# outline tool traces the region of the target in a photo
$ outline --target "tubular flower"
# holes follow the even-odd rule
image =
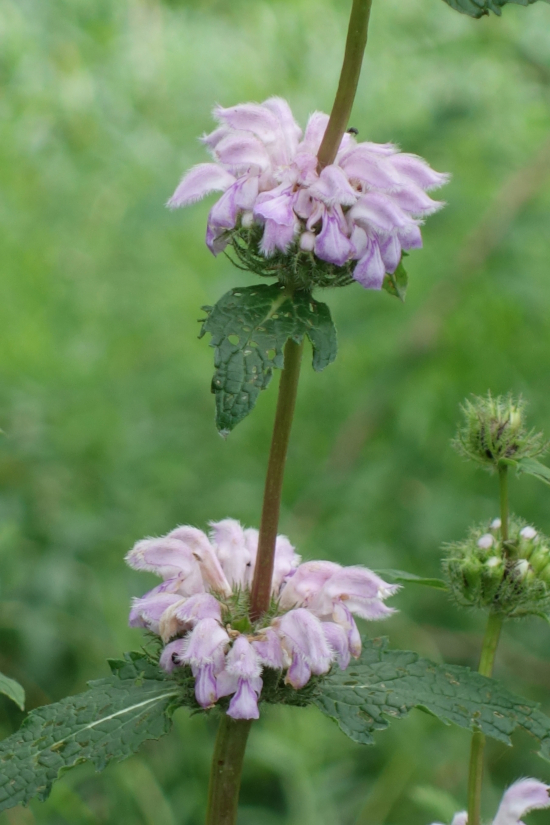
[[[521,821],[523,816],[533,810],[546,808],[550,807],[549,786],[535,779],[527,778],[516,782],[509,788],[505,792],[492,825],[524,825]],[[466,812],[462,812],[455,815],[451,825],[467,825],[468,817]]]
[[[403,253],[422,246],[420,227],[425,217],[440,209],[444,204],[431,198],[426,192],[447,183],[448,175],[435,172],[421,157],[400,152],[393,144],[358,143],[350,133],[345,134],[334,162],[318,171],[317,154],[330,117],[317,111],[310,116],[304,134],[297,124],[286,101],[275,97],[258,104],[246,103],[229,108],[215,107],[213,115],[220,126],[201,139],[216,161],[197,165],[184,176],[168,203],[170,207],[188,206],[214,191],[223,193],[209,212],[206,243],[215,256],[224,249],[238,230],[256,228],[260,234],[258,253],[268,258],[278,253],[305,253],[337,268],[351,263],[353,278],[367,288],[380,289],[385,275],[395,273]]]
[[[342,670],[361,653],[361,639],[352,614],[369,619],[385,618],[395,612],[383,602],[399,588],[386,583],[371,571],[360,567],[344,567],[331,562],[315,561],[303,563],[286,536],[277,536],[272,585],[272,605],[268,613],[253,625],[248,618],[249,595],[255,568],[259,531],[244,528],[233,518],[211,523],[210,535],[189,526],[178,527],[165,537],[140,540],[126,556],[127,563],[135,569],[157,573],[164,581],[140,598],[134,599],[129,620],[130,626],[144,628],[160,637],[164,645],[159,662],[168,673],[187,666],[195,678],[195,699],[204,708],[212,707],[222,697],[230,697],[227,713],[235,719],[258,719],[258,702],[263,688],[262,673],[265,668],[284,673],[284,681],[297,690],[305,686],[312,676],[327,673],[335,661]]]

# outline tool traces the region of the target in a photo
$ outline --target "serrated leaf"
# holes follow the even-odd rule
[[[550,468],[533,458],[523,458],[513,463],[518,475],[527,474],[535,477],[547,484],[550,485]]]
[[[447,584],[442,579],[427,577],[423,577],[404,571],[390,569],[374,570],[380,576],[391,583],[406,584],[415,584],[427,586],[436,589],[447,590]]]
[[[143,656],[129,653],[124,661],[111,663],[116,675],[89,683],[89,691],[31,711],[18,732],[0,743],[0,812],[19,803],[26,804],[33,796],[43,800],[49,795],[52,785],[62,772],[85,761],[90,761],[101,771],[109,761],[121,761],[135,752],[144,741],[158,738],[170,730],[170,710],[178,700],[179,693],[178,686]]]
[[[468,730],[481,729],[486,735],[510,745],[510,735],[518,728],[524,729],[540,742],[540,756],[550,760],[550,719],[538,709],[538,704],[514,695],[499,683],[460,666],[435,664],[409,651],[389,650],[385,639],[363,640],[363,650],[359,659],[344,671],[334,668],[320,684],[316,703],[323,712],[334,719],[349,737],[360,743],[373,744],[373,732],[387,728],[391,718],[403,718],[413,708],[423,709],[446,723],[453,723]]]
[[[538,0],[445,0],[449,6],[458,11],[475,18],[479,18],[492,12],[499,16],[502,14],[502,7],[510,3],[523,6],[530,6]],[[549,2],[549,0],[544,1]]]
[[[226,434],[248,415],[255,406],[259,393],[269,385],[274,368],[283,368],[283,348],[289,337],[299,343],[306,334],[313,346],[313,368],[318,371],[323,369],[335,359],[337,350],[336,333],[327,305],[314,300],[308,292],[298,292],[291,298],[280,284],[233,289],[221,298],[214,307],[202,307],[207,313],[200,335],[211,333],[210,345],[215,348],[215,372],[211,387],[216,399],[216,425],[221,434]]]
[[[408,275],[403,264],[403,260],[401,260],[398,266],[393,274],[386,273],[381,287],[390,294],[399,298],[403,303],[405,300],[408,284]]]
[[[25,696],[25,692],[22,686],[17,682],[1,673],[0,674],[0,692],[12,700],[22,710],[24,710]]]

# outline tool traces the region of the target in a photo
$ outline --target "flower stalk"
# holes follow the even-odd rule
[[[265,485],[256,564],[251,590],[250,619],[255,622],[269,607],[275,550],[286,459],[296,400],[304,341],[299,344],[289,338],[284,349],[284,368],[281,375],[276,412]],[[220,723],[213,758],[206,825],[233,825],[236,821],[240,782],[245,749],[251,721],[234,721],[225,716]],[[343,65],[336,97],[327,128],[318,153],[318,164],[320,170],[334,161],[348,122],[358,83],[366,41],[372,0],[353,0]]]
[[[289,338],[284,348],[284,368],[281,375],[275,419],[265,484],[263,504],[259,535],[257,561],[251,590],[250,615],[252,621],[256,621],[269,607],[270,602],[276,540],[280,511],[285,465],[296,400],[304,341],[298,344]]]
[[[330,117],[318,154],[318,166],[320,171],[325,167],[333,163],[339,148],[343,136],[347,128],[359,80],[364,53],[367,41],[369,23],[372,0],[353,0],[346,43],[345,54],[337,91]]]
[[[221,719],[217,734],[211,769],[208,798],[206,825],[234,825],[236,820],[241,777],[245,751],[252,720],[235,720],[224,714]]]
[[[470,757],[468,788],[468,825],[480,825],[481,817],[481,795],[483,776],[483,762],[485,743],[485,735],[480,731],[475,731],[472,737]],[[489,616],[482,647],[478,672],[482,675],[488,677],[492,676],[496,654],[501,632],[503,621],[502,615],[492,611]],[[509,515],[507,466],[499,465],[499,474],[501,533],[503,541],[508,541],[508,529]]]

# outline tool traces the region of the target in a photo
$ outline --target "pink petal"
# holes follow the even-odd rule
[[[295,218],[293,207],[295,198],[292,191],[288,190],[275,197],[269,197],[267,193],[259,197],[254,208],[254,215],[259,216],[264,219],[274,221],[278,224],[288,226],[294,226]]]
[[[398,228],[397,233],[401,246],[404,251],[408,251],[412,249],[418,249],[422,248],[422,237],[420,228],[415,224],[411,224],[407,226],[399,229]]]
[[[215,619],[207,618],[198,622],[196,626],[186,639],[186,645],[182,660],[198,666],[212,662],[216,651],[226,645],[229,641],[229,637],[227,633]]]
[[[313,673],[320,674],[329,670],[332,657],[331,651],[326,641],[320,621],[308,609],[300,608],[288,612],[277,620],[278,629],[284,645],[291,653],[297,653],[304,658]]]
[[[530,811],[550,807],[549,786],[537,780],[529,778],[514,783],[504,794],[500,806],[492,825],[518,825],[522,817]]]
[[[140,627],[145,628],[156,634],[159,634],[159,623],[163,614],[172,604],[184,601],[181,596],[173,593],[163,592],[141,598],[137,598],[133,600],[132,607],[129,618],[129,625],[132,627]]]
[[[401,188],[391,193],[392,200],[403,210],[413,215],[426,216],[440,210],[446,203],[433,200],[419,187],[411,183],[409,186]]]
[[[323,220],[322,230],[316,238],[315,247],[315,254],[321,259],[338,266],[343,266],[352,256],[354,249],[349,239],[342,232],[340,228],[340,222],[336,216],[327,212]]]
[[[356,179],[373,188],[392,191],[402,183],[398,174],[384,157],[365,152],[359,146],[355,151],[349,154],[340,164],[349,179]]]
[[[249,569],[251,565],[251,556],[248,548],[243,529],[239,522],[233,519],[226,519],[219,522],[211,522],[213,541],[216,547],[216,553],[224,573],[231,585],[244,586],[248,578]]]
[[[293,576],[285,585],[281,593],[279,604],[282,610],[286,610],[303,605],[307,605],[311,598],[316,595],[326,581],[337,571],[341,569],[340,565],[327,561],[311,561],[300,565]]]
[[[229,674],[237,676],[244,679],[249,679],[261,676],[261,668],[259,660],[254,648],[244,635],[238,636],[226,657],[226,670]]]
[[[287,102],[283,99],[279,97],[273,97],[266,100],[262,105],[275,114],[280,125],[281,130],[285,140],[288,152],[288,161],[290,161],[294,155],[302,133],[301,129],[293,117],[292,112]]]
[[[310,194],[321,200],[329,207],[339,204],[348,206],[352,205],[357,201],[358,197],[357,193],[350,184],[348,178],[343,170],[335,165],[329,165],[323,169],[317,182],[313,183],[309,188]]]
[[[309,117],[302,143],[300,145],[299,149],[306,151],[313,155],[317,155],[318,151],[326,130],[330,116],[324,113],[316,111]]]
[[[394,273],[401,260],[402,252],[401,245],[396,233],[384,238],[379,239],[379,248],[386,273]]]
[[[338,602],[334,605],[332,617],[335,622],[343,627],[347,634],[348,638],[350,653],[355,659],[360,655],[362,647],[361,638],[356,624],[350,612],[343,602]]]
[[[204,532],[191,526],[183,525],[174,529],[168,536],[180,540],[189,550],[197,561],[199,565],[203,579],[209,588],[226,596],[231,595],[232,591],[212,546]]]
[[[198,704],[205,708],[212,707],[218,699],[217,690],[217,684],[213,664],[208,664],[198,668],[195,678],[195,696]]]
[[[323,587],[324,592],[332,598],[347,598],[351,597],[365,599],[391,595],[399,590],[399,585],[389,585],[375,573],[367,568],[356,566],[343,567],[333,574],[326,582]]]
[[[216,256],[225,249],[229,242],[229,238],[225,234],[226,228],[214,225],[208,219],[206,236],[205,240],[206,244],[214,256]]]
[[[270,166],[269,156],[265,147],[257,138],[246,132],[233,132],[224,137],[215,147],[215,155],[221,162],[235,172],[248,170],[253,167],[263,171]]]
[[[309,680],[311,676],[311,669],[306,661],[299,653],[295,653],[292,658],[292,661],[285,678],[285,682],[290,684],[297,690],[303,687]]]
[[[395,609],[387,607],[380,599],[361,599],[352,597],[346,600],[346,606],[350,612],[364,619],[372,621],[376,621],[388,618],[392,615],[397,612]]]
[[[184,176],[167,204],[171,208],[187,206],[199,200],[214,191],[224,191],[235,182],[235,177],[217,164],[208,163],[195,166]]]
[[[166,610],[159,625],[160,634],[165,641],[180,632],[192,629],[199,621],[208,618],[221,622],[221,605],[213,595],[205,593],[201,593],[171,604]]]
[[[412,221],[405,214],[388,196],[381,193],[368,192],[350,209],[350,216],[352,220],[367,230],[372,227],[379,232],[390,233],[395,229],[409,225]]]
[[[278,535],[276,541],[273,576],[272,579],[272,593],[278,594],[279,589],[284,580],[289,574],[293,570],[300,564],[300,556],[296,554],[294,548],[287,537],[283,535]]]
[[[214,117],[219,121],[226,124],[234,130],[251,132],[257,136],[262,142],[274,140],[279,127],[279,122],[276,116],[266,106],[253,103],[244,103],[228,108],[217,106],[214,110]]]
[[[426,161],[419,157],[411,154],[403,153],[398,153],[391,158],[392,165],[400,175],[404,175],[423,189],[427,190],[440,187],[449,181],[451,175],[436,172],[430,167]]]
[[[220,698],[233,694],[237,690],[239,682],[239,677],[233,674],[229,674],[226,669],[222,669],[217,675],[217,696]]]
[[[182,666],[182,658],[186,643],[186,639],[178,639],[165,646],[159,660],[159,664],[166,672],[171,673],[176,666]]]
[[[275,250],[286,251],[293,241],[296,233],[296,226],[287,226],[279,224],[272,220],[267,220],[265,226],[260,248],[262,253],[268,258]]]
[[[163,537],[140,540],[126,556],[126,561],[133,569],[153,572],[166,579],[175,578],[181,579],[180,591],[184,588],[187,595],[204,591],[204,587],[199,567],[193,555],[183,543],[173,538]]]
[[[333,622],[323,622],[322,626],[324,634],[338,664],[340,669],[344,670],[348,667],[350,660],[350,653],[348,635],[342,626]]]
[[[253,640],[251,643],[260,662],[265,666],[275,669],[283,669],[283,653],[280,640],[276,632],[271,628],[267,628],[260,632],[264,638],[259,640]]]
[[[206,146],[212,151],[222,139],[226,137],[230,133],[230,129],[225,126],[220,126],[212,132],[204,135],[200,138],[200,142]]]
[[[231,717],[235,719],[259,719],[258,696],[255,690],[247,679],[240,679],[236,693],[232,697],[227,713]]]
[[[385,274],[385,266],[381,256],[378,242],[375,238],[367,236],[367,246],[362,256],[359,260],[353,272],[354,279],[367,289],[381,289]]]

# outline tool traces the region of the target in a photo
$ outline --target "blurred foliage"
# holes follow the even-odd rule
[[[212,349],[197,339],[201,306],[256,280],[211,257],[203,242],[208,203],[170,214],[163,206],[187,166],[206,158],[195,137],[212,127],[210,107],[283,94],[302,122],[313,109],[330,110],[343,49],[349,5],[339,0],[3,0],[0,10],[0,163],[2,181],[0,263],[0,569],[0,670],[24,684],[30,708],[83,689],[86,680],[107,674],[104,658],[141,645],[141,633],[126,628],[129,598],[146,590],[149,578],[126,569],[122,556],[137,538],[230,515],[257,526],[276,387],[261,395],[255,412],[224,442],[216,432],[210,384]],[[454,176],[445,193],[449,206],[425,226],[425,250],[410,255],[407,304],[354,286],[326,293],[339,333],[339,359],[320,375],[304,369],[289,459],[281,526],[304,555],[439,576],[442,543],[463,538],[470,523],[497,515],[496,481],[455,456],[449,445],[462,399],[470,393],[523,393],[531,425],[550,433],[548,234],[550,199],[550,10],[546,4],[505,8],[502,18],[468,19],[438,0],[387,0],[374,3],[368,52],[352,122],[362,139],[393,140]],[[398,825],[425,825],[464,805],[469,736],[416,712],[377,737],[377,748],[356,746],[316,709],[269,708],[253,730],[242,792],[241,825]],[[1,825],[102,823],[165,825],[201,823],[214,728],[211,720],[178,711],[174,733],[100,776],[84,765],[58,783],[50,800],[0,815]],[[478,613],[458,613],[442,592],[410,586],[394,600],[401,613],[370,633],[389,633],[392,643],[436,659],[475,665],[484,621]],[[512,688],[550,707],[550,629],[535,619],[506,629],[496,673]],[[550,769],[533,755],[532,742],[518,735],[515,749],[490,744],[484,810],[493,813],[503,785],[524,774],[550,780]],[[549,532],[549,490],[527,477],[510,483],[516,513]],[[0,696],[0,733],[8,735],[24,715]]]

